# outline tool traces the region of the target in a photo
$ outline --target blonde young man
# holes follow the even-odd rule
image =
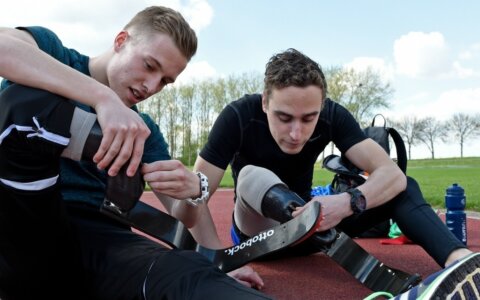
[[[153,6],[139,12],[114,38],[112,47],[100,55],[91,58],[66,47],[51,30],[41,27],[0,28],[0,76],[6,79],[2,83],[0,124],[1,128],[0,157],[0,299],[31,299],[39,297],[74,299],[205,299],[209,298],[260,299],[268,298],[247,286],[261,287],[263,283],[258,275],[247,267],[231,273],[235,280],[220,271],[202,256],[194,252],[167,249],[101,214],[99,208],[104,198],[108,178],[117,174],[123,165],[128,162],[127,175],[134,176],[141,161],[147,163],[170,159],[163,137],[153,119],[136,111],[136,104],[161,91],[163,87],[175,81],[197,50],[197,37],[180,13],[165,7]],[[162,194],[157,194],[171,213],[190,227],[195,223],[199,210],[182,200],[198,195],[199,177],[190,173],[191,186],[185,186],[184,195],[176,200]]]

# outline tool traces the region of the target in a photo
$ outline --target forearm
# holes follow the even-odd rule
[[[109,94],[114,93],[106,86],[98,82],[92,78],[79,72],[68,66],[63,64],[44,52],[34,45],[16,37],[6,34],[0,34],[0,76],[17,83],[46,90],[70,99],[73,99],[90,106],[95,107],[98,103],[104,99],[110,98],[117,99]]]
[[[168,213],[184,224],[190,231],[197,242],[202,245],[209,248],[216,249],[222,248],[222,244],[218,236],[214,222],[208,207],[207,203],[200,204],[196,206],[190,205],[184,200],[177,200],[160,193],[154,191],[155,194],[167,210]]]
[[[199,214],[199,210],[197,207],[187,204],[185,200],[178,200],[154,190],[153,192],[156,196],[161,202],[166,209],[169,214],[174,217],[178,220],[182,222],[187,228],[190,228],[196,224]]]
[[[195,224],[190,230],[196,241],[203,246],[214,249],[219,249],[224,248],[218,234],[211,214],[207,204],[198,205],[199,215]]]
[[[406,177],[399,168],[392,164],[380,167],[371,174],[365,183],[358,187],[366,197],[367,201],[367,209],[379,206],[391,200],[406,188]]]

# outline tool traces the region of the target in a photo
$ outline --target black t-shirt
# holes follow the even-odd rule
[[[266,168],[274,172],[292,190],[308,202],[310,195],[313,177],[314,165],[319,155],[331,140],[343,154],[352,146],[365,139],[365,135],[351,114],[343,107],[330,99],[326,99],[324,107],[320,114],[318,122],[311,137],[300,152],[296,154],[285,154],[276,143],[269,130],[266,114],[262,111],[261,95],[255,94],[253,95],[246,95],[240,99],[232,102],[225,107],[217,119],[210,133],[207,143],[200,153],[201,157],[210,163],[225,170],[230,162],[235,185],[240,170],[246,165],[253,165]]]

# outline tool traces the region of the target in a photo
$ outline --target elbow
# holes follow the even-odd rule
[[[407,178],[405,174],[400,170],[399,171],[396,177],[397,177],[396,181],[396,185],[399,193],[405,191],[407,186]]]

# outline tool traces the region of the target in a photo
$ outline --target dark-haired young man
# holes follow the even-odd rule
[[[197,159],[194,169],[206,175],[209,179],[211,193],[215,191],[227,168],[230,163],[235,185],[235,204],[233,216],[232,239],[239,243],[260,231],[287,221],[296,215],[312,202],[316,201],[321,203],[323,219],[317,235],[289,251],[298,254],[310,253],[322,250],[331,239],[335,227],[350,236],[357,236],[382,221],[392,218],[409,238],[422,247],[441,267],[452,266],[437,281],[437,286],[441,285],[451,270],[459,270],[467,274],[480,267],[480,256],[471,252],[459,240],[455,238],[426,202],[415,179],[406,176],[379,145],[365,135],[351,114],[339,104],[327,98],[327,85],[321,68],[316,62],[295,49],[289,49],[271,57],[266,66],[263,94],[247,95],[227,105],[219,115],[210,133],[208,141]],[[319,155],[331,141],[356,166],[370,174],[367,181],[359,187],[340,194],[312,197],[311,193],[314,165]],[[205,242],[214,244],[218,238],[211,225],[211,232],[204,232]],[[145,178],[155,187],[155,178],[146,173]],[[166,186],[160,182],[157,187],[160,191]],[[207,219],[208,213],[204,212],[200,216]],[[457,281],[451,287],[461,283]]]

